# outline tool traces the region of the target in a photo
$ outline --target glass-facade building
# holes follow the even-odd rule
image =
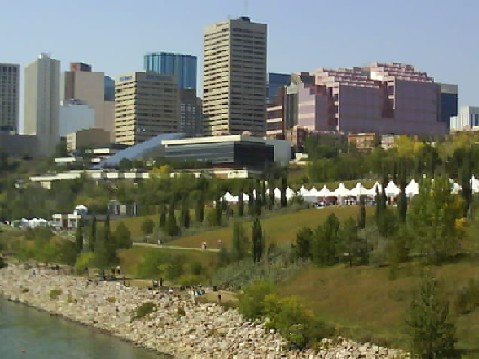
[[[276,96],[280,95],[278,92],[280,88],[284,87],[289,85],[291,81],[291,74],[273,73],[268,73],[267,97],[267,103],[269,104],[273,103]]]
[[[440,96],[440,121],[445,123],[449,129],[451,116],[452,117],[458,116],[458,85],[446,84],[441,83],[440,86],[441,93]]]
[[[196,89],[197,67],[197,60],[196,56],[164,52],[155,52],[151,53],[147,53],[144,57],[144,70],[149,71],[158,72],[164,74],[175,75],[177,79],[179,88],[182,89]]]
[[[114,101],[115,99],[115,81],[109,76],[104,76],[104,100],[107,101]]]

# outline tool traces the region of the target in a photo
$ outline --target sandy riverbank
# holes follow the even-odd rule
[[[181,299],[169,294],[133,287],[127,287],[118,282],[90,282],[82,277],[62,275],[48,269],[35,270],[35,276],[32,269],[25,270],[17,266],[10,266],[0,270],[0,294],[11,300],[18,301],[48,312],[53,315],[60,315],[77,322],[97,328],[149,349],[172,355],[176,358],[262,358],[393,358],[406,357],[401,351],[378,347],[370,344],[360,344],[344,339],[338,346],[324,340],[329,348],[319,352],[307,351],[299,353],[285,350],[285,342],[278,334],[266,329],[264,325],[245,321],[236,310],[226,310],[215,303],[204,303],[196,304],[188,299]],[[146,302],[156,302],[156,311],[144,318],[132,321],[132,316],[138,306]],[[52,290],[57,291],[58,295],[51,297]]]

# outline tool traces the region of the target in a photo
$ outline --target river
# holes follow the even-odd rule
[[[0,298],[0,358],[5,359],[29,358],[38,359],[139,359],[163,359],[170,358],[169,356],[161,355],[136,347],[132,344],[122,341],[118,338],[101,333],[95,330],[72,322],[57,316],[51,316],[47,313],[36,310],[25,305],[11,302]]]

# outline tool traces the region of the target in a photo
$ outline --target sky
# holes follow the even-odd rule
[[[479,0],[403,0],[399,1],[377,0],[175,0],[0,0],[0,62],[19,63],[22,67],[35,60],[41,52],[46,52],[62,62],[62,70],[67,70],[69,63],[81,61],[93,64],[93,71],[101,71],[113,77],[123,73],[143,70],[143,54],[153,51],[179,52],[198,56],[198,83],[201,88],[203,30],[206,25],[228,19],[246,15],[253,21],[268,24],[268,72],[312,71],[319,67],[331,68],[361,66],[374,61],[411,63],[417,70],[426,72],[438,82],[459,84],[460,105],[479,105],[479,94],[476,85],[479,79]]]

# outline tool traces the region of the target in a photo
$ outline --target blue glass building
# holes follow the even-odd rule
[[[144,70],[157,72],[176,76],[178,81],[178,85],[180,89],[196,89],[197,67],[197,60],[196,56],[179,54],[164,52],[155,52],[153,53],[147,53],[144,57]]]
[[[449,129],[450,123],[450,118],[458,115],[458,85],[440,83],[440,121],[445,123]]]
[[[114,101],[115,99],[115,81],[109,76],[104,76],[104,100],[107,101]]]
[[[268,73],[267,99],[268,104],[272,103],[275,97],[278,93],[278,89],[284,86],[288,86],[290,84],[291,80],[291,75],[289,74],[275,73]]]

